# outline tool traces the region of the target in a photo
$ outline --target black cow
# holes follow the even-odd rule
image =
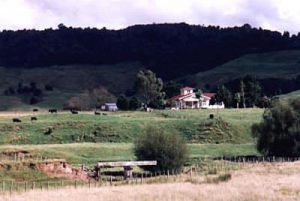
[[[31,121],[37,121],[37,117],[31,117]]]
[[[74,114],[78,114],[80,112],[73,110],[71,110],[71,113]]]
[[[45,135],[49,135],[52,134],[53,130],[52,128],[48,128],[44,133]]]
[[[94,114],[97,115],[101,115],[101,112],[99,112],[95,111]]]
[[[49,109],[49,111],[48,109],[49,113],[53,114],[51,113],[57,113],[57,109]]]
[[[18,122],[16,123],[23,122],[21,120],[17,118],[13,118],[12,121],[14,122]]]
[[[38,109],[33,109],[33,112],[38,112],[40,110]]]

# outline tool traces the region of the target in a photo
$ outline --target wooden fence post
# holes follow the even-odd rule
[[[12,180],[10,187],[10,194],[12,194],[13,185],[13,181]]]
[[[143,184],[143,171],[141,174],[141,184]]]

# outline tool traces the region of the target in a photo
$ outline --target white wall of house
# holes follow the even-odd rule
[[[180,91],[181,96],[182,95],[185,95],[193,93],[193,89],[191,88],[182,88]]]

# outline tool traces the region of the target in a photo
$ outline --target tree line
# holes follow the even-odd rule
[[[117,100],[117,104],[120,110],[133,110],[141,107],[142,102],[146,106],[154,108],[163,108],[167,106],[170,106],[167,100],[174,96],[179,94],[182,84],[175,81],[171,81],[164,83],[162,79],[157,77],[157,75],[150,70],[142,70],[137,73],[134,89],[132,91],[134,96],[130,97],[131,96],[127,97],[124,95],[119,96]],[[216,91],[216,95],[212,98],[210,104],[213,104],[223,102],[227,108],[240,108],[257,107],[266,108],[270,106],[271,102],[271,98],[265,95],[263,88],[258,80],[254,76],[247,75],[234,85],[228,87],[224,85],[219,86]],[[203,92],[201,89],[195,88],[194,92],[197,98],[200,98]],[[138,106],[140,107],[134,107],[131,105]]]
[[[13,67],[17,68],[48,67],[54,65],[79,64],[111,64],[121,62],[134,61],[138,61],[159,75],[162,79],[169,80],[181,76],[211,69],[221,64],[248,53],[256,53],[300,48],[300,34],[291,36],[287,31],[283,35],[279,32],[267,30],[260,28],[254,28],[247,24],[240,27],[224,28],[217,26],[212,26],[190,25],[183,23],[177,24],[162,24],[140,25],[133,26],[120,30],[113,30],[90,28],[77,28],[67,27],[62,24],[59,25],[57,29],[33,30],[4,31],[0,32],[0,66]]]

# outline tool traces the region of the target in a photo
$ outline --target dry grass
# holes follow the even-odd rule
[[[37,190],[19,194],[7,195],[2,196],[0,200],[15,200],[22,201],[41,200],[41,197],[44,201],[57,200],[71,201],[87,200],[91,201],[102,200],[112,201],[123,200],[154,201],[168,200],[172,201],[225,200],[239,201],[242,200],[252,201],[259,200],[269,201],[274,200],[300,200],[300,162],[286,163],[250,165],[240,170],[231,173],[231,179],[225,182],[213,183],[190,183],[188,182],[182,183],[155,184],[132,186],[129,185],[125,186],[110,187],[92,188],[77,188],[79,189],[69,188],[46,191]]]

